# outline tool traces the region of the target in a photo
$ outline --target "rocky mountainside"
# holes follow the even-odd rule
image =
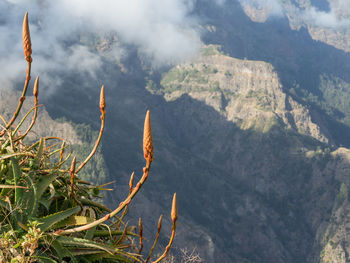
[[[179,98],[186,93],[193,99],[200,101],[213,108],[222,115],[225,119],[234,123],[242,130],[253,129],[267,134],[274,125],[280,125],[287,129],[293,129],[301,134],[310,136],[322,142],[328,142],[326,135],[321,130],[319,126],[312,121],[309,110],[296,101],[290,96],[283,91],[278,75],[270,64],[260,61],[239,60],[222,54],[216,49],[217,47],[211,45],[203,48],[201,56],[195,61],[191,61],[185,64],[176,66],[167,73],[164,76],[160,83],[162,87],[159,92],[155,86],[156,92],[163,94],[167,101],[171,101]],[[152,85],[149,86],[152,92]]]
[[[61,135],[83,144],[82,152],[87,152],[99,126],[98,95],[100,85],[105,84],[107,110],[106,125],[101,154],[96,160],[96,164],[85,171],[89,179],[105,181],[117,180],[116,189],[105,201],[113,208],[127,192],[129,176],[134,171],[139,177],[144,163],[141,149],[143,120],[146,110],[150,108],[155,148],[155,161],[148,181],[130,209],[130,221],[136,220],[140,215],[145,221],[145,236],[153,237],[158,214],[163,213],[166,219],[169,213],[172,193],[177,192],[180,214],[175,246],[172,251],[176,254],[182,247],[197,248],[205,262],[284,263],[344,263],[350,260],[349,212],[350,160],[350,56],[347,42],[337,36],[348,32],[314,25],[297,19],[300,10],[309,10],[318,2],[317,8],[326,12],[332,5],[337,6],[342,1],[280,1],[287,12],[285,16],[270,16],[260,1],[245,1],[227,0],[220,6],[209,0],[195,2],[193,12],[200,22],[203,43],[200,56],[184,63],[156,69],[149,66],[133,46],[128,47],[128,53],[117,61],[108,51],[111,46],[120,44],[118,37],[110,36],[96,44],[88,34],[79,42],[84,42],[101,57],[102,64],[95,74],[98,78],[82,74],[63,73],[60,87],[42,100],[51,118],[42,110],[46,125],[38,129]],[[5,115],[9,114],[8,99],[15,96],[5,92],[6,87],[1,89],[1,108]],[[170,220],[165,222],[162,243],[166,244]],[[66,117],[58,123],[52,119]],[[105,164],[107,171],[101,172]],[[346,18],[346,14],[336,13]]]

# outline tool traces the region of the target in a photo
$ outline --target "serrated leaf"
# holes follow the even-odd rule
[[[85,239],[91,240],[94,236],[94,232],[96,231],[97,226],[95,226],[87,230],[85,235]]]
[[[72,246],[78,248],[86,247],[99,249],[108,253],[112,255],[115,253],[114,249],[109,246],[99,243],[89,240],[85,239],[68,236],[60,236],[56,239],[60,242],[65,246]]]
[[[49,186],[57,177],[57,175],[53,173],[52,174],[43,176],[41,176],[39,180],[35,183],[33,189],[34,187],[35,195],[35,199],[41,201],[41,198],[43,194]],[[38,203],[37,200],[34,204],[33,209],[30,214],[31,215],[35,215],[36,212],[38,207]],[[47,208],[44,204],[44,206],[49,210],[48,206]]]
[[[110,212],[113,210],[111,210],[102,204],[95,202],[91,200],[85,199],[77,199],[84,205],[93,206],[101,209],[103,211]]]
[[[55,250],[57,255],[60,258],[61,262],[64,257],[69,257],[72,261],[72,263],[78,263],[78,262],[74,256],[67,248],[63,247],[61,243],[57,240],[54,240],[51,245],[54,250]]]
[[[36,259],[38,259],[38,262],[43,263],[59,263],[51,258],[42,256],[34,256],[31,258]]]
[[[97,230],[93,233],[93,237],[104,237],[112,235],[113,236],[117,235],[121,235],[125,232],[123,231],[118,230],[114,231],[101,230]],[[128,231],[124,233],[126,234],[124,235],[129,235],[131,236],[138,237],[139,235],[133,232]]]
[[[52,200],[40,199],[39,202],[41,204],[47,209],[48,212],[50,207],[50,206],[52,202]]]
[[[49,175],[41,176],[40,178],[36,183],[34,186],[37,190],[37,197],[38,201],[40,199],[42,195],[53,181],[57,178],[57,175],[54,173],[53,173]]]
[[[108,259],[109,261],[124,262],[129,263],[134,262],[120,255],[111,255],[107,253],[98,253],[100,254],[88,255],[84,257],[92,262],[95,262],[99,260]]]
[[[52,214],[43,218],[40,218],[36,220],[41,224],[39,224],[39,228],[40,228],[42,232],[49,230],[52,226],[67,218],[68,217],[77,213],[80,211],[80,207],[79,206],[75,206],[77,207],[70,208],[66,210],[58,212],[54,214]]]
[[[34,208],[38,205],[37,203],[36,194],[35,196],[36,189],[33,187],[32,187],[27,191],[23,192],[22,199],[23,218],[24,219],[32,217],[33,212]],[[31,177],[29,175],[25,177],[25,178],[27,185],[33,185],[33,181]]]
[[[90,248],[84,248],[86,249],[79,248],[81,249],[72,249],[72,254],[75,256],[81,256],[86,255],[97,254],[101,253],[101,250],[94,250]],[[109,253],[106,254],[110,255]]]
[[[13,174],[15,186],[17,186],[21,177],[21,172],[19,167],[18,160],[15,158],[11,158],[11,162]],[[15,205],[16,207],[20,207],[20,203],[22,199],[23,189],[17,188],[15,190]]]

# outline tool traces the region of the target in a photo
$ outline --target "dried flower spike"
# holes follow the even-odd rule
[[[158,232],[160,232],[162,225],[162,221],[163,215],[160,215],[158,222],[158,224],[157,228]]]
[[[143,143],[144,158],[147,160],[152,161],[153,161],[153,142],[151,125],[150,118],[150,111],[148,110],[146,114],[144,126]]]
[[[133,172],[130,177],[129,184],[129,194],[131,194],[133,188],[134,178],[134,172]]]
[[[143,227],[142,220],[143,219],[139,218],[139,239],[140,247],[138,253],[140,256],[143,249]],[[136,259],[134,262],[136,263]]]
[[[31,53],[32,55],[31,42],[30,33],[29,29],[28,18],[28,12],[26,12],[24,17],[23,24],[22,36],[23,40],[23,44],[25,59],[30,63],[32,62]]]
[[[178,216],[177,201],[176,193],[174,193],[172,204],[171,217],[171,218],[174,224],[177,220]]]
[[[70,170],[71,176],[74,176],[75,172],[76,164],[76,158],[74,155],[74,157],[71,164]]]
[[[103,114],[105,113],[105,101],[104,88],[104,84],[101,88],[100,97],[100,109]]]
[[[37,76],[35,80],[33,92],[33,95],[36,97],[38,97],[39,91],[39,76]]]

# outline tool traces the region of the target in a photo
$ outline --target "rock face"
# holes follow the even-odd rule
[[[320,243],[323,249],[320,253],[320,262],[323,263],[331,262],[340,263],[345,263],[349,261],[350,243],[349,227],[350,225],[350,213],[349,192],[348,188],[349,180],[348,176],[350,171],[349,165],[350,157],[350,150],[342,147],[332,153],[332,155],[336,157],[336,161],[328,164],[329,168],[338,171],[337,176],[338,180],[343,182],[340,186],[338,194],[336,196],[332,210],[332,215],[328,223],[319,227],[319,236],[317,241]]]
[[[181,105],[185,110],[178,109],[187,129],[194,129],[195,136],[186,135],[183,139],[188,142],[186,146],[192,155],[207,161],[210,167],[220,167],[222,173],[227,173],[228,182],[217,178],[217,185],[224,184],[227,190],[220,194],[215,189],[208,190],[210,198],[199,194],[206,204],[215,204],[216,210],[208,213],[196,212],[214,224],[223,224],[219,227],[206,229],[201,236],[207,235],[212,239],[215,262],[347,262],[349,249],[347,232],[348,204],[347,175],[350,168],[349,149],[341,148],[331,153],[325,146],[330,140],[317,121],[312,119],[311,112],[306,105],[298,102],[285,92],[277,74],[269,63],[258,61],[240,60],[221,54],[216,46],[206,46],[197,60],[178,65],[163,74],[160,87],[148,86],[148,90],[152,93],[160,94],[170,103]],[[195,234],[183,233],[179,238],[188,244]],[[197,220],[192,218],[182,224],[196,224]],[[200,103],[195,110],[191,105],[195,101]],[[205,105],[214,111],[209,113],[204,107],[199,105]],[[226,215],[226,221],[214,214]],[[201,250],[205,258],[211,258],[205,251]],[[203,248],[209,246],[209,241],[202,243]],[[311,138],[317,140],[320,144],[307,140]],[[199,181],[206,180],[192,175]],[[182,166],[175,161],[175,167]],[[217,236],[217,231],[224,234]]]
[[[185,94],[212,107],[229,121],[231,121],[244,130],[253,129],[266,133],[275,125],[281,125],[285,128],[289,129],[293,129],[301,134],[308,135],[322,142],[328,142],[327,138],[322,132],[319,126],[313,122],[308,109],[297,102],[290,96],[286,94],[283,90],[277,74],[271,65],[265,62],[259,61],[239,60],[219,53],[215,46],[211,45],[203,48],[201,57],[196,60],[175,67],[165,74],[161,82],[163,87],[160,91],[168,101],[174,100]]]

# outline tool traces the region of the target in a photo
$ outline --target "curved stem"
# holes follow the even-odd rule
[[[30,77],[31,67],[31,62],[28,61],[27,64],[26,78],[24,86],[21,97],[20,97],[18,105],[16,110],[13,115],[11,119],[6,126],[6,129],[9,129],[16,119],[20,111],[22,106],[25,99],[25,97],[30,80],[31,76]],[[4,129],[0,134],[1,137],[5,132]]]
[[[77,173],[82,169],[95,153],[102,137],[103,131],[104,131],[105,115],[104,111],[101,111],[101,125],[99,135],[96,141],[93,149],[89,155],[80,165],[77,169],[76,172]]]
[[[157,243],[159,238],[162,224],[162,215],[161,215],[158,222],[158,226],[156,236],[154,242],[147,258],[145,262],[146,263],[150,260]]]
[[[131,201],[140,189],[143,184],[144,184],[148,177],[151,164],[150,158],[149,160],[148,158],[146,165],[147,166],[143,168],[143,175],[133,190],[123,202],[121,202],[119,206],[113,211],[100,219],[88,224],[78,227],[72,229],[64,230],[59,230],[54,233],[57,235],[64,235],[87,230],[102,223],[106,221],[110,218],[114,216],[126,207]]]
[[[157,263],[164,259],[167,255],[170,249],[173,242],[175,236],[176,222],[173,222],[172,231],[171,237],[167,246],[165,249],[164,253],[156,260],[151,263]]]
[[[35,98],[35,104],[34,113],[31,123],[23,135],[19,137],[21,138],[18,139],[24,139],[22,138],[26,137],[29,132],[33,127],[37,118],[38,107],[39,107],[37,103],[37,98]]]

